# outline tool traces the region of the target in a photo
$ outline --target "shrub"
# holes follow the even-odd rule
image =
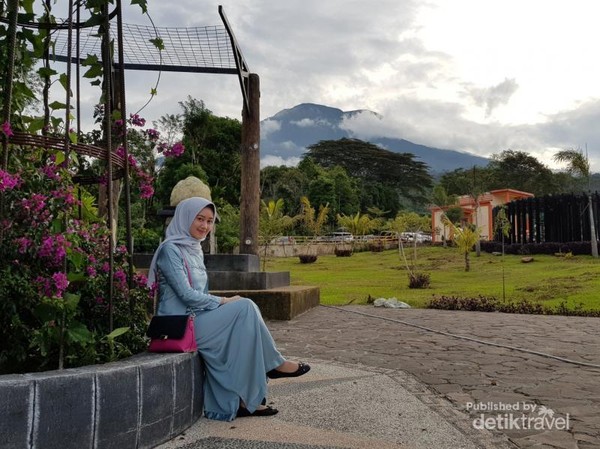
[[[408,274],[409,280],[409,288],[414,289],[424,289],[430,287],[430,275],[427,273],[417,272],[413,272]]]
[[[317,255],[308,254],[306,255],[299,255],[298,258],[299,256],[300,263],[305,264],[312,263],[316,262],[317,258]]]
[[[488,297],[480,295],[476,297],[439,296],[434,296],[429,302],[427,306],[429,308],[447,310],[460,310],[469,311],[492,312],[527,314],[561,315],[582,316],[591,316],[596,317],[600,316],[600,310],[582,310],[581,306],[574,309],[569,308],[564,302],[560,304],[555,308],[545,307],[539,303],[526,300],[522,300],[515,302],[506,302],[493,297]]]
[[[64,153],[41,151],[17,162],[18,171],[9,175],[18,182],[0,184],[4,202],[4,210],[0,238],[0,339],[3,343],[0,353],[0,373],[35,371],[107,362],[142,351],[146,348],[145,330],[151,299],[144,277],[137,275],[129,279],[125,247],[109,248],[109,229],[86,207],[83,219],[77,218],[79,206],[85,206],[78,198],[81,194],[85,203],[86,193],[73,184],[71,174],[62,163]],[[109,279],[112,279],[113,300],[109,303]],[[108,269],[111,253],[114,262],[112,274]]]
[[[334,252],[337,257],[349,257],[351,256],[353,252],[352,249],[340,248],[336,248],[335,247]]]

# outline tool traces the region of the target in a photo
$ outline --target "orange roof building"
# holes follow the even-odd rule
[[[519,199],[533,197],[534,195],[530,193],[512,189],[500,189],[487,192],[479,196],[476,203],[473,197],[469,195],[464,195],[459,197],[456,204],[442,207],[436,206],[430,207],[432,220],[432,242],[442,242],[444,238],[447,240],[452,239],[452,233],[450,229],[442,224],[442,217],[445,211],[451,207],[459,206],[463,211],[463,222],[475,225],[480,229],[480,236],[481,240],[489,240],[493,239],[493,208]]]

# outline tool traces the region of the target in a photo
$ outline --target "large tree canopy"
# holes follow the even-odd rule
[[[415,155],[408,153],[397,153],[383,149],[373,144],[357,139],[344,138],[336,141],[321,141],[308,147],[308,151],[305,157],[310,157],[318,164],[324,167],[329,168],[340,166],[345,169],[350,176],[362,179],[365,184],[380,184],[394,188],[400,196],[415,203],[423,202],[432,184],[432,179],[428,172],[427,164],[415,160]]]

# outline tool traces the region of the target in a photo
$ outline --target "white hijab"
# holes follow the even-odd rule
[[[172,242],[181,247],[185,251],[191,254],[202,252],[201,243],[204,239],[199,240],[191,236],[190,232],[190,228],[194,220],[200,211],[208,206],[212,209],[216,218],[217,214],[215,205],[210,201],[204,198],[198,197],[193,197],[184,200],[179,203],[175,210],[174,216],[167,228],[165,234],[165,239],[159,246],[155,252],[149,269],[148,276],[147,286],[151,288],[157,280],[156,265],[157,256],[164,245],[168,242]]]

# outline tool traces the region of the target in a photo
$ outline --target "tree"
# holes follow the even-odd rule
[[[502,205],[499,209],[495,219],[495,234],[501,234],[502,260],[502,282],[503,300],[506,300],[505,283],[504,257],[505,253],[505,239],[510,235],[511,224],[507,217],[506,212],[506,205]]]
[[[292,167],[282,166],[278,167],[272,166],[267,166],[261,170],[261,199],[265,201],[274,200],[280,198],[284,200],[284,213],[291,216],[299,215],[301,207],[300,198],[305,195],[308,189],[309,180],[301,170],[296,167]]]
[[[446,220],[448,226],[451,226],[454,232],[454,238],[453,240],[458,249],[459,253],[464,254],[465,266],[465,270],[466,272],[470,271],[470,259],[469,254],[479,239],[480,233],[479,229],[470,225],[465,225],[460,227],[451,222],[445,216],[441,219]]]
[[[530,192],[538,196],[554,193],[560,190],[560,186],[556,182],[556,178],[550,169],[528,153],[522,151],[506,150],[498,154],[492,156],[492,161],[488,164],[488,168],[491,172],[491,181],[487,188],[483,185],[484,190],[507,188]]]
[[[300,218],[299,218],[303,223],[307,231],[312,235],[313,239],[308,244],[308,250],[309,254],[312,242],[320,233],[327,219],[329,211],[329,204],[321,205],[320,204],[318,214],[315,209],[311,204],[310,201],[307,197],[302,197],[301,200],[302,208]]]
[[[294,223],[294,219],[288,216],[283,214],[283,209],[284,203],[282,199],[275,200],[270,200],[268,203],[263,200],[261,203],[261,208],[259,218],[259,235],[261,243],[263,247],[263,271],[265,271],[267,258],[267,253],[269,245],[274,238],[281,236],[284,231],[292,227]]]
[[[591,186],[590,165],[587,156],[584,156],[582,151],[571,149],[558,151],[554,156],[554,161],[567,163],[567,171],[587,180],[588,188],[588,213],[590,224],[590,231],[591,251],[593,258],[598,258],[598,249],[595,225],[595,220],[592,201]]]
[[[309,146],[305,157],[310,157],[318,164],[327,168],[338,166],[343,167],[351,177],[361,179],[364,184],[371,183],[380,183],[394,188],[398,196],[398,203],[402,198],[415,204],[422,204],[426,202],[426,194],[432,183],[432,179],[427,170],[426,164],[415,160],[415,155],[408,153],[397,153],[383,149],[373,144],[356,139],[345,138],[335,141],[325,140]]]
[[[457,199],[457,195],[449,195],[444,187],[440,182],[434,186],[432,193],[432,201],[434,205],[438,207],[443,209],[456,203]],[[444,221],[442,221],[443,231],[442,233],[443,247],[447,247],[446,234],[446,226]],[[462,214],[462,208],[461,211]]]
[[[211,189],[213,199],[220,199],[232,205],[239,205],[241,172],[240,159],[241,123],[237,120],[214,116],[202,101],[188,97],[186,101],[178,103],[184,112],[181,117],[185,152],[177,158],[166,161],[159,174],[158,183],[165,186],[161,191],[162,201],[167,201],[167,189],[173,184],[182,179],[176,174],[182,165],[191,164],[195,167],[200,167],[205,173],[207,183]],[[178,117],[164,116],[159,122],[166,126],[173,126],[176,133],[178,125]],[[166,182],[166,178],[172,181]],[[227,176],[222,175],[227,172]]]
[[[368,233],[378,225],[378,220],[372,219],[369,215],[358,212],[354,215],[337,215],[337,220],[338,226],[346,229],[355,236],[362,236]],[[354,241],[353,239],[352,244],[353,246]]]

